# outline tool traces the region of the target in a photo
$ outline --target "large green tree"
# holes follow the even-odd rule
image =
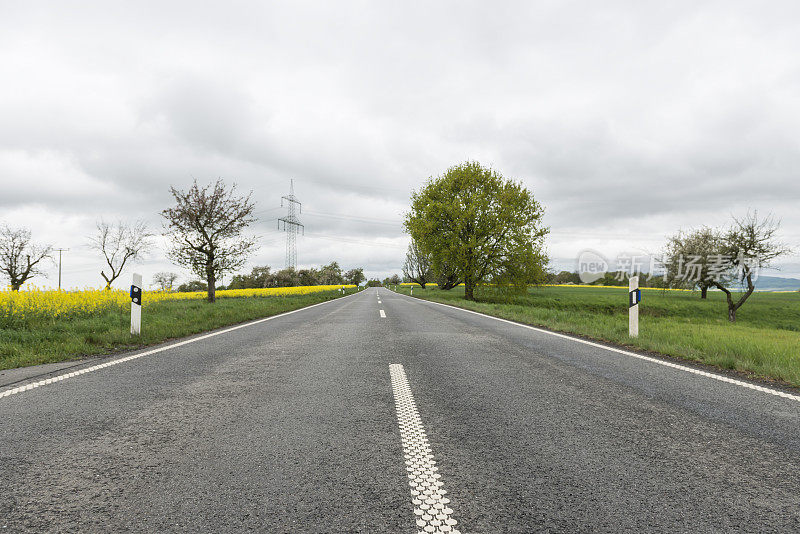
[[[411,211],[406,215],[405,227],[422,251],[430,256],[433,272],[439,273],[446,269],[454,270],[465,285],[465,299],[474,300],[474,290],[477,284],[488,282],[503,286],[523,287],[543,275],[547,260],[543,247],[548,229],[542,225],[543,209],[531,192],[520,183],[505,178],[495,170],[483,167],[478,162],[468,162],[452,167],[439,177],[430,179],[426,185],[412,194]]]

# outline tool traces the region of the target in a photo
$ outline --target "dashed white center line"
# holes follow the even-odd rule
[[[380,312],[380,317],[382,318],[386,318],[386,316],[385,311],[381,309]]]
[[[417,524],[420,533],[433,533],[442,532],[454,534],[461,534],[455,527],[458,522],[452,518],[453,511],[448,505],[451,501],[445,497],[446,493],[424,429],[402,364],[390,364],[390,372],[405,460]]]

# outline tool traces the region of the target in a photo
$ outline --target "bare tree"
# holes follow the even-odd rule
[[[409,244],[405,262],[402,269],[403,275],[411,281],[417,283],[424,289],[427,283],[429,283],[432,275],[431,270],[431,261],[429,256],[420,249],[416,241],[412,239],[411,243]]]
[[[96,223],[97,230],[95,235],[90,238],[90,247],[102,253],[107,266],[100,273],[106,283],[105,290],[110,290],[112,284],[122,273],[126,265],[138,259],[149,250],[151,244],[150,240],[153,234],[149,232],[145,223],[141,220],[131,223],[127,223],[120,220],[112,224],[101,220]]]
[[[153,282],[161,291],[172,291],[174,284],[178,278],[178,274],[171,272],[159,272],[154,275]]]
[[[8,278],[12,291],[18,291],[25,282],[34,276],[42,274],[39,268],[41,261],[50,257],[52,246],[48,245],[36,245],[31,242],[31,232],[27,229],[22,228],[14,229],[4,225],[0,230],[0,271]]]
[[[715,280],[711,283],[726,294],[729,321],[735,322],[737,311],[753,293],[755,288],[754,279],[762,268],[768,267],[775,258],[790,253],[791,249],[777,240],[776,235],[781,224],[770,215],[760,220],[755,210],[741,219],[734,217],[734,221],[723,237],[719,257],[723,261],[729,278],[737,280],[744,287],[744,292],[735,302],[731,291],[720,281]]]
[[[165,235],[172,239],[173,247],[169,252],[170,258],[177,263],[188,268],[207,281],[208,287],[207,293],[209,302],[215,302],[215,282],[226,272],[241,268],[255,247],[256,237],[242,235],[247,227],[255,221],[253,214],[255,205],[251,200],[252,192],[244,197],[235,196],[236,185],[227,188],[220,178],[214,184],[200,188],[195,181],[188,191],[180,191],[171,186],[170,190],[176,202],[176,206],[162,211],[165,222]]]

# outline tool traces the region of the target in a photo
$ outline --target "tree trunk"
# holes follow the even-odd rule
[[[718,282],[712,282],[713,285],[725,293],[728,309],[728,318],[730,322],[735,322],[736,318],[737,304],[733,302],[732,295],[728,289]]]
[[[103,279],[104,279],[106,283],[105,290],[111,290],[111,285],[115,278],[112,271],[112,276],[110,279],[109,277],[105,275],[104,271],[101,271],[101,275]]]
[[[474,283],[469,275],[468,277],[465,277],[465,299],[468,300],[474,301]]]
[[[215,273],[211,270],[207,270],[207,282],[208,286],[207,293],[207,299],[209,303],[215,303]]]
[[[21,287],[21,283],[13,282],[12,280],[11,287],[12,291],[19,291],[20,287]]]
[[[728,318],[730,322],[735,322],[736,318],[736,310],[737,308],[735,304],[732,299],[730,291],[725,290],[728,309]]]
[[[754,291],[755,287],[752,281],[752,273],[748,272],[746,276],[746,279],[748,287],[747,291],[741,296],[738,302],[734,303],[729,292],[727,294],[728,307],[729,307],[728,317],[730,322],[736,322],[736,314],[739,307],[741,307]]]
[[[707,297],[708,286],[702,286],[701,289],[701,299],[706,299]]]

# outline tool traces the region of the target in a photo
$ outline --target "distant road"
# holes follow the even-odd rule
[[[97,360],[60,373],[88,371],[46,384],[42,375],[0,389],[0,531],[299,532],[463,532],[777,532],[800,531],[800,402],[468,312],[372,288],[355,295],[162,350],[97,369]]]

